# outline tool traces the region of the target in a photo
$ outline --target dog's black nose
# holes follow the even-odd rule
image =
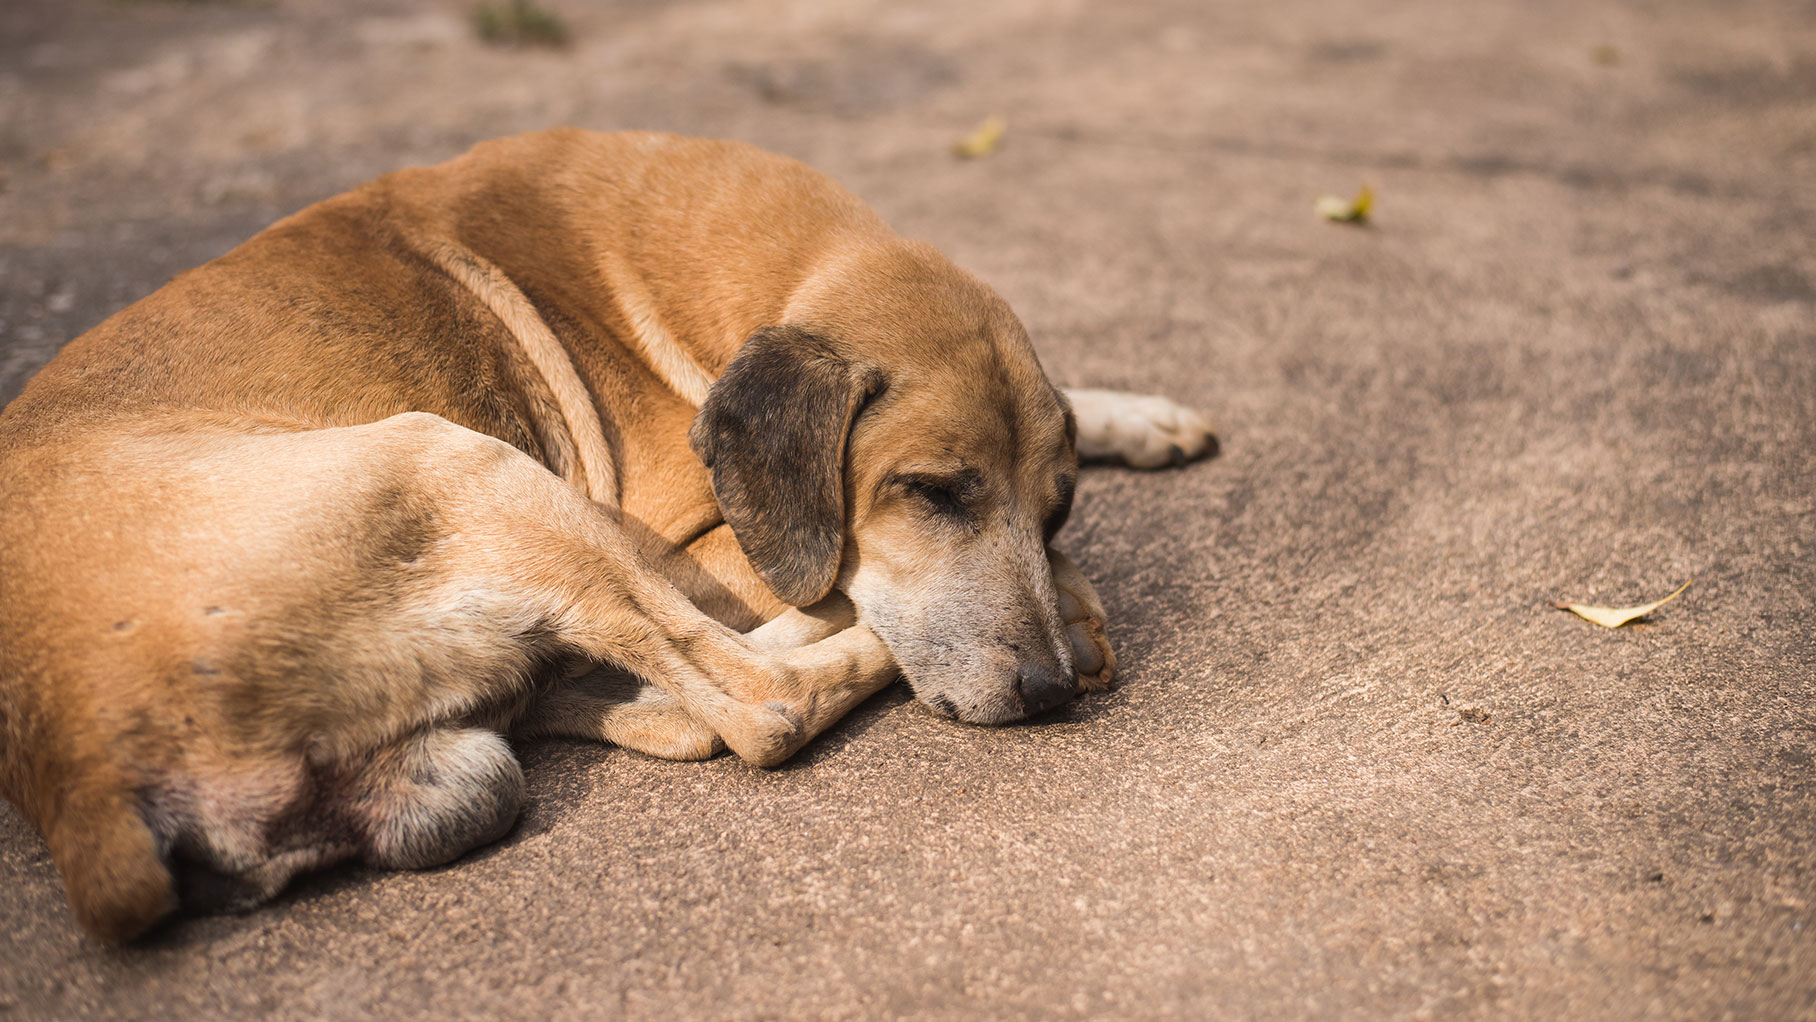
[[[1076,693],[1076,677],[1064,676],[1055,668],[1036,663],[1022,665],[1017,674],[1017,688],[1029,715],[1036,714],[1060,705],[1072,699]]]

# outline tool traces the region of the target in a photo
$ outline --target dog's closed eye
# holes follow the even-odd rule
[[[940,516],[963,522],[972,522],[973,508],[983,489],[982,480],[975,471],[967,471],[951,477],[918,475],[900,477],[897,481],[902,491]]]
[[[952,486],[937,482],[919,479],[912,479],[905,482],[905,487],[908,492],[939,513],[956,517],[968,517],[968,512],[960,495]]]

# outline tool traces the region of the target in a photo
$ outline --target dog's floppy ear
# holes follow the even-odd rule
[[[843,469],[850,425],[864,402],[885,386],[881,372],[837,355],[824,339],[795,327],[777,326],[756,330],[711,389],[690,431],[690,444],[712,473],[714,494],[744,553],[768,587],[789,604],[807,606],[826,596],[836,579],[843,548],[845,507]]]

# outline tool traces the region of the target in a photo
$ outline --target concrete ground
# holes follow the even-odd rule
[[[497,49],[475,41],[462,2],[12,0],[0,8],[0,392],[8,399],[61,342],[280,215],[391,168],[445,159],[482,137],[546,126],[647,127],[745,139],[811,161],[996,285],[1022,313],[1058,381],[1162,391],[1210,410],[1224,427],[1224,457],[1172,473],[1088,473],[1064,545],[1100,584],[1124,665],[1122,688],[1030,726],[980,730],[939,720],[893,690],[780,769],[658,762],[610,748],[547,741],[522,749],[533,796],[519,828],[501,844],[424,875],[328,872],[255,914],[181,922],[131,951],[104,951],[76,933],[42,841],[10,807],[0,810],[0,1017],[1241,1018],[1816,1018],[1816,11],[1806,2],[1453,3],[1437,0],[867,2],[551,0],[574,30],[565,51]],[[1696,582],[1650,622],[1610,632],[1547,606],[1550,599],[1642,603]],[[1323,223],[1312,203],[1368,181],[1380,196],[1372,227]],[[991,112],[1010,122],[998,154],[964,163],[948,144]]]

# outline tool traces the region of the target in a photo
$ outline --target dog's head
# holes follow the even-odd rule
[[[784,325],[760,329],[746,342],[709,394],[690,434],[695,449],[711,470],[717,501],[753,566],[775,593],[796,606],[815,603],[836,587],[852,598],[862,621],[884,640],[922,702],[966,721],[1003,724],[1071,699],[1078,684],[1045,546],[1068,517],[1077,471],[1074,421],[1064,399],[1045,377],[1021,323],[998,296],[926,246],[900,243],[858,252],[822,272],[790,305]]]

